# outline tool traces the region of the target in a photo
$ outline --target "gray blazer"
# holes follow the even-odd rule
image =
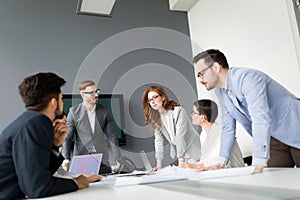
[[[118,144],[112,114],[108,107],[101,104],[97,104],[95,110],[96,114],[95,127],[95,132],[93,135],[89,121],[87,112],[82,103],[81,103],[70,108],[69,113],[67,117],[67,126],[69,127],[69,131],[63,145],[62,152],[63,156],[67,159],[71,160],[71,152],[73,152],[72,155],[84,155],[92,153],[103,153],[102,163],[109,166],[109,151],[113,161],[117,160],[119,156]],[[74,147],[72,150],[72,142],[74,142]]]
[[[169,123],[171,131],[175,134],[176,142],[176,146],[171,143],[171,139],[167,129],[163,124],[161,130],[156,129],[154,133],[155,137],[155,155],[156,159],[164,159],[164,142],[163,135],[167,139],[170,144],[170,155],[173,159],[177,154],[177,158],[183,158],[185,153],[186,153],[196,160],[196,161],[200,161],[201,151],[201,145],[199,135],[193,126],[190,120],[183,107],[179,106],[175,106],[174,110],[168,110],[168,115]]]

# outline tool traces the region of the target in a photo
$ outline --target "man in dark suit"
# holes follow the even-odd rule
[[[82,175],[72,179],[66,179],[52,176],[59,167],[64,159],[58,150],[62,144],[67,133],[68,128],[65,124],[65,119],[54,119],[58,116],[62,114],[63,106],[61,88],[65,83],[65,80],[53,73],[40,73],[27,77],[19,86],[19,92],[27,110],[21,115],[5,129],[0,136],[0,199],[14,199],[27,197],[32,198],[39,198],[69,192],[88,187],[90,181],[100,180],[101,176],[97,175],[88,178]]]
[[[111,160],[115,163],[112,163],[114,167],[112,168],[117,168],[117,160],[119,156],[118,144],[112,114],[108,107],[98,103],[98,96],[100,92],[93,81],[87,80],[79,83],[79,89],[83,102],[70,108],[67,120],[67,126],[69,127],[69,131],[63,145],[62,151],[63,155],[66,159],[63,164],[64,169],[67,171],[69,167],[69,163],[71,159],[72,155],[83,155],[97,153],[103,153],[99,174],[111,173],[112,171],[109,161],[109,151],[112,157]],[[72,145],[74,142],[74,148]]]

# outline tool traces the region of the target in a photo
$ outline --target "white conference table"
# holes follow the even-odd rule
[[[44,198],[42,199],[68,200],[72,199],[89,200],[97,199],[124,200],[137,200],[135,199],[148,200],[162,199],[169,200],[181,200],[186,199],[190,200],[199,199],[207,200],[220,199],[228,200],[237,199],[249,200],[258,199],[284,199],[293,200],[300,199],[300,168],[267,168],[260,174],[206,179],[194,181],[190,180],[184,180],[143,185],[135,185],[119,187],[106,186],[96,183],[90,184],[89,188],[70,193]]]

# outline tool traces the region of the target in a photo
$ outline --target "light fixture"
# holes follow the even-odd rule
[[[198,0],[169,0],[169,4],[170,10],[177,11],[184,11],[186,12],[190,10]]]
[[[77,14],[95,15],[106,16],[111,17],[111,12],[115,3],[116,0],[80,0],[78,1],[77,10]]]

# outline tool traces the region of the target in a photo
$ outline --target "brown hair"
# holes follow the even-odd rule
[[[159,94],[164,100],[162,106],[167,110],[174,110],[174,107],[177,106],[182,106],[176,102],[172,100],[170,101],[167,95],[165,90],[162,87],[158,86],[149,86],[148,88],[144,90],[142,97],[142,101],[144,109],[145,117],[145,122],[144,120],[145,125],[148,125],[150,122],[151,128],[151,130],[160,129],[162,125],[160,115],[158,111],[153,109],[148,102],[148,93],[152,91],[153,91]]]
[[[78,88],[80,89],[78,90],[84,90],[86,87],[95,85],[95,82],[94,82],[90,80],[87,80],[83,81],[80,83]]]
[[[38,111],[42,111],[43,110],[48,106],[49,102],[52,98],[54,98],[58,101],[58,97],[61,92],[61,88],[66,82],[64,79],[53,73],[49,72],[45,73],[39,73],[25,78],[22,82],[18,87],[20,95],[27,109],[33,109]]]
[[[211,63],[218,62],[224,69],[228,69],[229,67],[227,60],[224,54],[220,51],[216,49],[211,49],[204,51],[195,56],[193,60],[193,63],[197,63],[199,60],[204,59],[204,63],[208,65],[213,64]]]

